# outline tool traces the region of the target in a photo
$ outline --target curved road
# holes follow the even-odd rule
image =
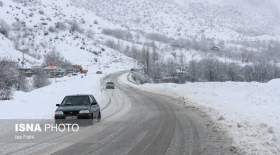
[[[118,81],[118,77],[124,73],[120,72],[106,77],[104,81],[110,80],[115,81],[117,88],[114,90],[104,90],[104,93],[108,94],[110,98],[110,102],[105,107],[102,112],[103,118],[101,122],[87,127],[82,127],[78,133],[65,133],[59,134],[55,133],[51,133],[44,135],[37,135],[40,139],[32,143],[17,145],[10,143],[3,143],[0,150],[0,154],[51,154],[58,155],[62,154],[73,155],[83,154],[104,155],[196,155],[231,155],[231,142],[224,132],[218,132],[213,127],[210,120],[207,116],[202,114],[194,108],[184,106],[179,98],[165,96],[154,93],[145,92]]]

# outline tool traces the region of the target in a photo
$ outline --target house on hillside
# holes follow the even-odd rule
[[[73,72],[77,73],[82,71],[83,69],[84,68],[80,65],[72,65],[73,71]]]
[[[220,48],[217,46],[213,46],[213,48],[212,46],[210,50],[214,51],[218,51],[216,52],[220,51]]]
[[[188,73],[188,67],[186,66],[176,66],[176,70],[175,74],[176,72],[175,79],[177,80],[176,83],[185,83],[187,79]]]
[[[183,75],[187,74],[187,68],[188,70],[187,66],[176,66],[176,75]]]
[[[50,78],[54,78],[61,77],[65,76],[66,72],[66,70],[59,67],[60,66],[54,65],[49,65],[48,67],[47,65],[44,69]]]
[[[18,69],[20,74],[26,77],[32,77],[34,73],[32,69],[30,68],[20,68]]]

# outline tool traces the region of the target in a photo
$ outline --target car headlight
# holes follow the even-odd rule
[[[55,115],[63,115],[63,112],[61,111],[55,111]]]
[[[81,114],[90,113],[90,111],[88,110],[81,110],[79,113]]]

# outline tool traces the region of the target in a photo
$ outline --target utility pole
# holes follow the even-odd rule
[[[21,65],[22,63],[22,68],[24,68],[25,64],[25,56],[23,51],[22,54],[22,60]]]

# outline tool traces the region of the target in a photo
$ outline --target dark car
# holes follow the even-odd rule
[[[71,96],[66,96],[63,100],[61,104],[59,104],[55,105],[59,108],[56,109],[54,118],[56,123],[61,123],[68,120],[88,120],[92,122],[93,122],[94,119],[97,119],[97,121],[101,121],[101,116],[100,107],[95,99],[93,95],[73,95]]]
[[[107,82],[106,85],[106,89],[115,89],[115,85],[114,82]]]
[[[97,71],[96,74],[103,74],[102,71]]]

